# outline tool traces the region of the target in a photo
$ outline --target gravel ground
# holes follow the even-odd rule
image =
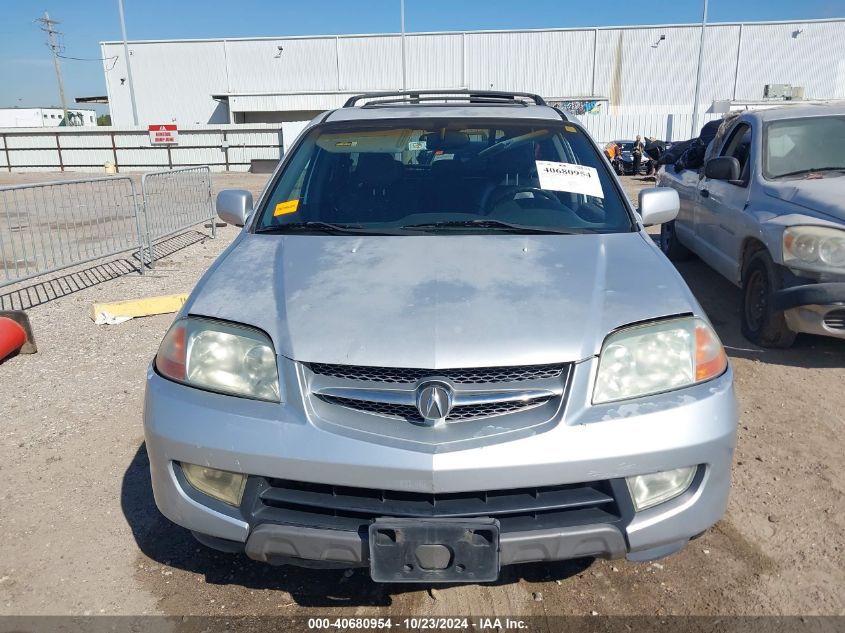
[[[0,365],[0,396],[5,403],[0,439],[0,614],[222,614],[226,615],[429,614],[521,615],[590,614],[845,614],[845,453],[842,441],[845,405],[845,342],[801,335],[792,350],[764,351],[746,342],[739,332],[739,291],[696,260],[682,265],[680,270],[717,327],[734,364],[742,414],[729,509],[723,520],[680,553],[655,563],[584,560],[506,568],[497,583],[429,589],[412,586],[371,584],[365,572],[314,571],[264,566],[239,556],[214,553],[196,544],[187,533],[159,515],[151,495],[141,424],[144,373],[173,315],[136,319],[118,326],[95,326],[87,315],[91,303],[188,290],[237,232],[233,227],[222,228],[216,241],[206,238],[201,228],[163,247],[155,270],[139,277],[130,258],[53,276],[55,283],[26,284],[28,291],[0,289],[0,300],[28,302],[40,353],[15,357]],[[243,174],[215,174],[214,187],[244,186],[258,193],[267,176]],[[1,175],[0,184],[46,179],[48,175]],[[626,189],[631,197],[651,179],[624,178]]]

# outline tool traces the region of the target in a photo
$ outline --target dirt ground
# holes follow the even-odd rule
[[[15,357],[0,365],[0,591],[0,614],[420,615],[693,614],[845,614],[845,342],[803,335],[789,351],[766,351],[749,344],[739,333],[739,291],[696,260],[679,268],[717,328],[733,362],[742,413],[730,504],[725,518],[681,552],[656,563],[586,560],[505,568],[499,582],[477,586],[452,586],[434,589],[371,583],[366,572],[317,571],[265,566],[240,556],[215,553],[196,544],[187,532],[161,517],[153,502],[143,442],[141,415],[145,371],[173,315],[136,319],[117,326],[95,326],[87,314],[91,303],[189,290],[200,275],[237,233],[231,226],[221,229],[216,240],[206,238],[202,227],[163,246],[155,270],[139,277],[131,257],[50,276],[54,283],[28,282],[23,289],[0,289],[0,300],[27,303],[39,347],[37,355]],[[227,173],[215,176],[215,188],[243,186],[259,192],[267,176]],[[631,196],[651,180],[627,177],[624,182]],[[48,177],[3,174],[0,184]]]

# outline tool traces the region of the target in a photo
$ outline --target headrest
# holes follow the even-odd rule
[[[470,142],[468,134],[455,130],[442,130],[439,132],[434,132],[425,135],[426,149],[432,151],[436,151],[441,150],[445,152],[452,151],[466,145]]]
[[[355,172],[361,182],[378,187],[383,187],[391,184],[395,182],[401,177],[402,165],[399,161],[395,160],[392,155],[384,153],[364,153],[359,155],[357,167]]]

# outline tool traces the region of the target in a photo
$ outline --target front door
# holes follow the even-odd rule
[[[739,249],[738,228],[749,199],[750,161],[752,127],[746,122],[739,122],[728,135],[719,156],[731,156],[737,159],[740,165],[740,178],[734,181],[716,180],[703,177],[698,183],[698,205],[696,210],[695,231],[701,251],[700,256],[715,269],[729,278],[734,278],[736,267],[736,254]]]

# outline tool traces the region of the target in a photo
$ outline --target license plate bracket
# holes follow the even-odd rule
[[[459,519],[421,519],[379,518],[369,525],[369,545],[371,578],[377,582],[469,582],[473,583],[495,581],[499,574],[499,521],[491,518]]]

